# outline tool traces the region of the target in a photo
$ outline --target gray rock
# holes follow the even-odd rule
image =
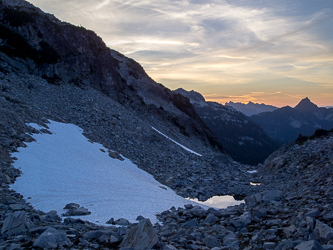
[[[321,247],[325,250],[333,250],[333,245],[324,245]]]
[[[326,243],[327,242],[331,239],[332,239],[333,235],[333,229],[327,225],[323,223],[318,220],[316,220],[316,225],[314,230],[314,234],[315,233],[319,236],[320,240]]]
[[[163,249],[164,250],[177,250],[177,248],[173,246],[168,244],[169,245],[164,246]]]
[[[190,213],[192,216],[197,217],[202,217],[206,215],[206,210],[200,206],[194,206],[193,208],[185,211],[185,213]]]
[[[107,232],[106,231],[98,230],[96,231],[90,231],[85,234],[84,237],[86,239],[89,241],[96,239],[98,239],[102,237],[102,236],[107,234]]]
[[[149,219],[144,219],[139,222],[139,224],[131,228],[126,234],[120,246],[121,247],[131,247],[135,249],[136,250],[142,250],[152,248],[159,246],[159,240],[154,228],[153,227]]]
[[[274,226],[279,225],[283,222],[282,221],[281,219],[276,219],[274,220],[267,220],[266,223],[268,226]]]
[[[48,248],[56,248],[59,246],[72,246],[72,244],[68,238],[67,237],[65,232],[61,231],[59,231],[51,227],[50,227],[42,233],[33,243],[33,247]]]
[[[141,216],[137,216],[136,220],[139,221],[146,218],[144,218],[144,217],[140,215]]]
[[[306,217],[306,221],[307,227],[310,231],[311,233],[314,229],[316,220],[314,218],[310,217]]]
[[[193,205],[191,204],[186,204],[184,205],[185,209],[192,209],[193,207]]]
[[[46,215],[46,216],[45,220],[48,221],[52,221],[50,222],[57,221],[61,221],[61,217],[58,215],[56,210],[53,210],[49,211]]]
[[[68,205],[67,203],[63,209],[76,209],[80,207],[80,205],[75,203],[69,203]]]
[[[218,240],[215,236],[210,235],[208,236],[204,239],[204,241],[205,245],[210,248],[217,247],[221,246],[221,245]]]
[[[32,227],[32,224],[27,220],[26,213],[23,211],[17,211],[7,216],[3,224],[2,228],[1,233],[3,236],[7,236],[16,235],[24,233]]]
[[[268,191],[263,194],[262,200],[266,202],[275,201],[279,201],[282,197],[282,193],[283,195],[282,191],[276,190],[270,190],[272,191]]]
[[[67,212],[62,215],[65,216],[82,216],[91,214],[91,212],[87,209],[83,207],[80,207],[72,206]]]
[[[299,244],[291,240],[284,240],[280,242],[279,242],[278,246],[274,249],[277,250],[279,250],[292,249],[297,245]]]
[[[314,209],[305,214],[306,217],[317,217],[321,214],[318,209]]]
[[[241,220],[234,220],[236,221],[232,221],[231,224],[237,229],[239,229],[245,227],[245,222]]]
[[[113,224],[118,225],[126,226],[130,224],[130,223],[127,219],[121,218],[116,220],[115,220]]]
[[[252,195],[251,195],[244,198],[245,203],[249,206],[252,206],[261,201],[262,201],[262,193],[257,193]]]
[[[312,240],[304,242],[303,242],[297,245],[294,249],[299,250],[321,250],[323,249],[321,245],[318,241]]]
[[[11,183],[11,180],[9,176],[5,174],[1,174],[0,172],[0,179],[1,183],[11,184],[9,183]]]
[[[20,204],[10,204],[9,207],[10,209],[16,211],[25,209],[24,208],[24,206]]]
[[[187,222],[183,223],[183,227],[192,228],[193,227],[197,227],[198,225],[198,223],[196,219],[193,219]]]
[[[276,243],[274,242],[265,242],[263,245],[263,249],[274,249],[276,245]]]
[[[110,218],[106,223],[107,224],[114,224],[114,220],[115,222],[114,218]]]
[[[296,226],[294,225],[292,225],[283,229],[283,232],[287,238],[291,237],[296,230]]]
[[[217,217],[214,215],[210,213],[209,213],[204,221],[205,224],[213,224],[219,220],[218,217]]]

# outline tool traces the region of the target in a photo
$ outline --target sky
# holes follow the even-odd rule
[[[333,106],[333,0],[327,0],[159,0],[30,0],[34,5],[64,21],[95,31],[104,41],[107,46],[139,62],[151,78],[173,90],[179,88],[200,92],[206,100],[224,103],[230,101],[246,103],[250,101],[274,105],[279,107],[288,105],[293,107],[302,99],[307,97],[319,106]]]

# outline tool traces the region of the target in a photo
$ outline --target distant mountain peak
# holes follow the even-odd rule
[[[295,106],[295,108],[293,109],[300,111],[312,111],[318,109],[318,106],[316,104],[312,103],[308,97],[307,97],[303,99]]]
[[[271,105],[267,105],[263,103],[259,104],[260,103],[255,103],[251,101],[248,102],[248,104],[246,104],[238,102],[235,103],[231,101],[225,103],[225,106],[229,106],[241,112],[247,116],[250,116],[265,112],[271,112],[277,109],[277,107]]]

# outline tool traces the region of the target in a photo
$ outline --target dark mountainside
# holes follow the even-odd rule
[[[173,92],[178,93],[189,98],[197,113],[206,125],[214,134],[225,149],[228,154],[230,154],[233,159],[239,162],[246,164],[255,165],[259,163],[263,163],[266,158],[275,150],[279,147],[279,144],[270,139],[260,126],[251,121],[247,116],[231,107],[222,105],[214,102],[206,102],[202,95],[194,91],[187,91],[183,89],[178,89]]]
[[[333,136],[330,131],[311,138],[304,138],[296,144],[290,144],[273,153],[254,174],[246,172],[254,168],[232,161],[200,118],[187,97],[172,92],[149,78],[138,63],[106,47],[101,39],[92,32],[60,21],[53,16],[45,13],[22,0],[1,0],[0,5],[0,206],[0,249],[161,249],[165,250],[184,249],[249,249],[332,249],[333,239],[333,202],[332,198]],[[90,141],[100,143],[109,150],[109,156],[121,160],[123,155],[152,175],[160,182],[176,191],[179,195],[204,200],[214,195],[238,195],[247,196],[243,204],[223,209],[210,208],[206,210],[199,206],[188,205],[183,208],[173,207],[157,216],[160,222],[152,226],[150,220],[138,216],[138,223],[128,223],[125,219],[115,218],[111,226],[100,226],[76,217],[59,216],[56,211],[37,211],[18,193],[9,187],[22,173],[12,165],[16,159],[10,155],[31,142],[33,133],[48,133],[48,119],[80,126]],[[201,154],[202,158],[185,150],[153,130],[152,126],[183,145]],[[27,123],[36,123],[45,128],[38,130],[31,127]],[[70,212],[77,212],[75,204],[68,204]],[[254,186],[249,182],[262,183]]]
[[[269,105],[250,102],[247,104],[239,103],[235,103],[231,101],[227,103],[225,103],[225,106],[230,106],[241,112],[247,116],[257,115],[258,114],[266,112],[271,112],[279,108],[276,107],[271,105]]]
[[[320,108],[309,100],[308,98],[304,98],[298,105],[293,108],[287,106],[268,113],[263,113],[250,117],[251,120],[261,126],[268,135],[274,140],[282,144],[295,141],[299,135],[299,134],[307,136],[311,135],[319,128],[328,129],[328,130],[333,128],[333,109]]]
[[[92,31],[88,31],[81,27],[76,27],[67,23],[61,22],[51,15],[44,15],[39,9],[31,9],[28,3],[24,3],[18,8],[11,7],[12,1],[4,1],[3,6],[0,39],[5,42],[0,45],[0,50],[3,54],[5,61],[21,73],[32,74],[40,77],[55,85],[60,85],[64,82],[83,88],[89,86],[110,97],[124,106],[136,110],[140,113],[149,110],[159,114],[162,119],[179,127],[180,131],[186,135],[194,135],[199,137],[209,145],[219,147],[211,133],[198,119],[194,120],[195,112],[188,111],[185,116],[181,109],[185,104],[182,99],[174,98],[168,89],[149,78],[141,66],[133,60],[125,57],[119,53],[106,47],[103,41]]]

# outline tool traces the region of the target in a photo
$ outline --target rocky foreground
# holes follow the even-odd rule
[[[222,209],[211,209],[206,210],[198,206],[187,205],[183,208],[173,208],[158,215],[159,223],[152,225],[150,221],[138,215],[138,223],[130,224],[125,218],[110,219],[110,226],[99,226],[81,219],[66,216],[62,218],[54,211],[37,211],[17,193],[9,189],[9,185],[19,175],[19,171],[6,162],[9,158],[2,157],[0,220],[1,233],[0,240],[0,249],[87,249],[231,249],[296,249],[300,250],[321,249],[333,249],[333,152],[333,133],[302,141],[297,144],[287,145],[270,156],[262,166],[258,166],[258,173],[252,174],[249,180],[260,182],[261,186],[254,186],[251,190],[252,194],[245,198],[245,204]],[[220,173],[220,184],[226,177],[226,182],[230,184],[231,177],[233,181],[231,186],[244,187],[243,175],[237,176],[232,176],[243,172],[226,168],[226,174]],[[2,146],[8,138],[8,152],[17,148],[12,143],[14,137],[18,144],[31,140],[30,136],[13,134],[9,139],[7,134],[2,133]],[[205,175],[209,186],[209,170]],[[223,194],[227,194],[236,189],[231,188]]]

